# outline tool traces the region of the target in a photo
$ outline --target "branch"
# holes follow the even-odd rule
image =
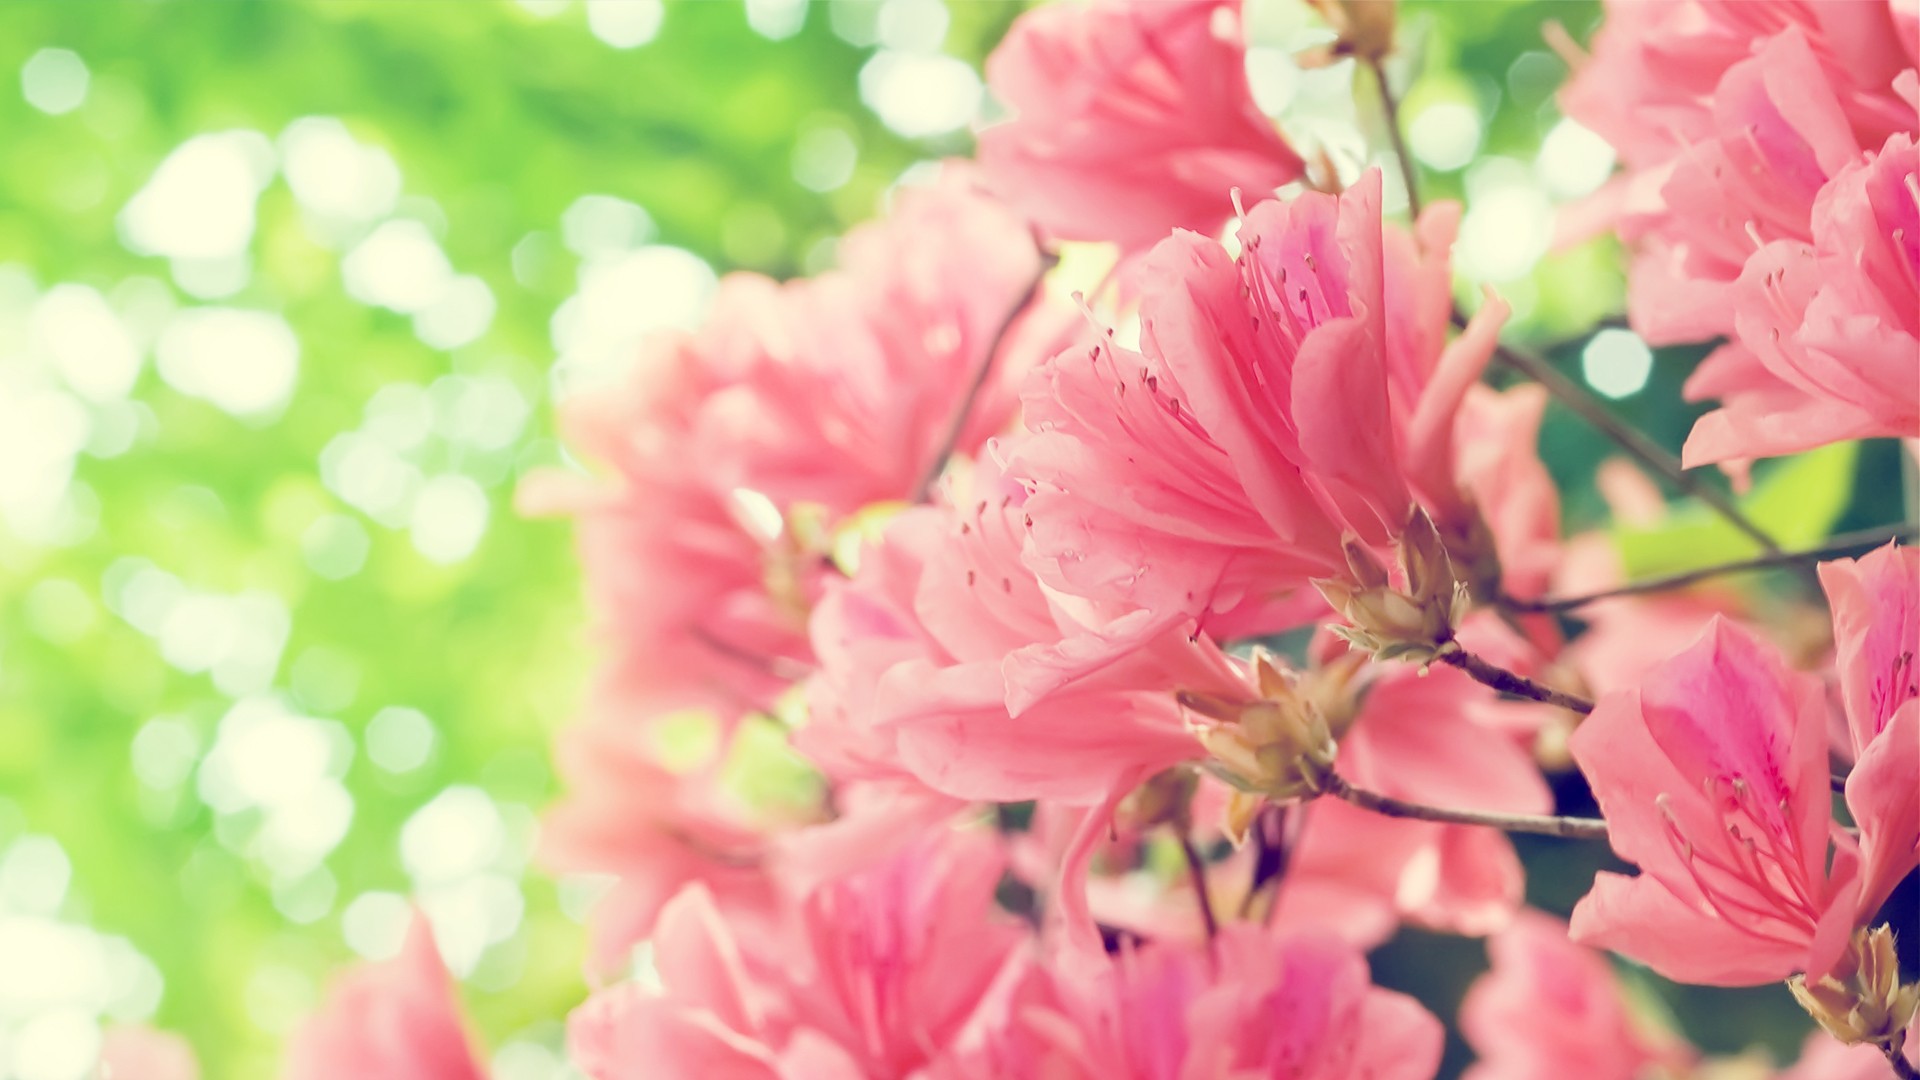
[[[1605,820],[1556,816],[1524,815],[1440,808],[1405,801],[1355,787],[1336,773],[1328,773],[1325,792],[1353,805],[1384,816],[1454,824],[1484,826],[1511,832],[1519,832],[1573,839],[1608,839],[1608,828]]]
[[[1505,345],[1498,345],[1494,354],[1498,361],[1543,385],[1554,398],[1595,427],[1641,464],[1663,476],[1678,489],[1708,504],[1714,511],[1772,555],[1783,552],[1773,538],[1748,518],[1727,494],[1688,473],[1676,457],[1607,409],[1595,396],[1540,357]],[[1458,308],[1453,312],[1453,323],[1464,328],[1466,321]]]
[[[1550,704],[1583,714],[1591,713],[1595,703],[1584,698],[1557,690],[1493,664],[1463,649],[1455,649],[1438,655],[1437,660],[1460,669],[1479,682],[1507,694]]]
[[[1211,903],[1205,862],[1185,829],[1181,827],[1177,829],[1179,842],[1187,863],[1192,884],[1205,930],[1207,939],[1211,942],[1218,934],[1218,924]]]
[[[1910,523],[1883,528],[1857,531],[1832,538],[1819,548],[1795,552],[1781,552],[1633,582],[1607,590],[1573,597],[1531,600],[1503,598],[1500,604],[1512,610],[1526,612],[1564,612],[1605,599],[1665,591],[1722,575],[1814,562],[1873,549],[1895,540],[1913,541],[1920,528]]]
[[[1406,193],[1410,218],[1418,220],[1421,210],[1414,161],[1410,156],[1401,131],[1397,101],[1392,91],[1383,62],[1377,57],[1369,57],[1362,62],[1371,69],[1382,102],[1386,126],[1392,147],[1397,158]]]
[[[994,334],[955,410],[933,456],[909,497],[911,503],[925,502],[963,434],[974,404],[989,379],[996,359],[1011,329],[1041,291],[1046,276],[1058,262],[1058,256],[1042,250],[1039,270],[1030,284],[1008,312]]]

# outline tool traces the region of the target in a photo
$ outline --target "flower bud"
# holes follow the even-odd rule
[[[1329,627],[1355,647],[1383,659],[1406,658],[1428,663],[1459,646],[1454,642],[1454,626],[1465,613],[1468,597],[1466,587],[1456,578],[1446,548],[1429,516],[1416,506],[1399,540],[1399,563],[1407,586],[1403,589],[1393,587],[1385,566],[1352,535],[1343,544],[1351,576],[1347,579],[1318,579],[1312,583],[1350,625]]]
[[[1805,975],[1795,976],[1787,982],[1793,995],[1823,1028],[1841,1042],[1899,1048],[1920,1004],[1920,984],[1901,985],[1892,929],[1883,925],[1856,931],[1841,966],[1835,972],[1810,980]]]
[[[1309,699],[1296,691],[1296,677],[1277,666],[1265,651],[1256,651],[1252,662],[1260,698],[1248,702],[1183,690],[1176,697],[1196,717],[1196,736],[1211,756],[1205,767],[1239,791],[1273,801],[1288,801],[1314,796],[1323,791],[1336,754],[1336,744],[1324,717]]]

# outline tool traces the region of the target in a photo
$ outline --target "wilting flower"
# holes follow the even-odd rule
[[[1835,970],[1851,930],[1872,917],[1885,895],[1863,892],[1859,845],[1842,833],[1830,838],[1826,698],[1817,679],[1792,673],[1766,646],[1718,618],[1694,645],[1645,675],[1638,690],[1607,695],[1572,737],[1572,751],[1607,817],[1613,850],[1642,869],[1637,878],[1603,872],[1572,914],[1574,939],[1621,952],[1678,981],[1749,986],[1803,971],[1816,978]]]
[[[1246,76],[1237,0],[1098,0],[1048,5],[1023,14],[985,64],[989,90],[1014,115],[979,132],[978,160],[988,182],[1053,238],[1116,242],[1127,252],[1143,251],[1178,227],[1213,235],[1231,215],[1230,193],[1237,187],[1258,198],[1301,176],[1302,162],[1255,105]]]
[[[1034,972],[1007,1001],[1001,1021],[990,1028],[984,1048],[959,1060],[945,1075],[973,1080],[1106,1080],[1110,1078],[1223,1080],[1243,1076],[1283,1076],[1298,1080],[1430,1080],[1438,1066],[1443,1032],[1437,1020],[1409,998],[1371,985],[1364,959],[1349,947],[1322,939],[1279,939],[1252,923],[1234,923],[1212,943],[1145,945],[1085,963],[1058,963]]]
[[[763,937],[740,938],[697,884],[672,900],[653,942],[662,989],[654,992],[631,982],[600,993],[574,1013],[569,1029],[575,1060],[595,1080],[724,1076],[795,1080],[821,1076],[907,1077],[952,1052],[1005,966],[1016,961],[1023,932],[1013,920],[989,913],[1004,861],[993,838],[984,833],[931,833],[879,865],[788,896],[781,925]]]
[[[1445,347],[1449,305],[1445,252],[1456,211],[1436,206],[1422,222],[1419,242],[1381,231],[1379,172],[1371,171],[1339,198],[1313,193],[1253,207],[1242,226],[1239,258],[1207,238],[1183,232],[1159,244],[1142,265],[1141,351],[1105,342],[1061,354],[1039,370],[1026,393],[1028,435],[1012,447],[1010,470],[1029,482],[1034,558],[1045,583],[1073,595],[1201,616],[1203,627],[1229,638],[1281,630],[1317,612],[1306,579],[1337,574],[1345,567],[1344,533],[1376,548],[1398,536],[1418,496],[1445,535],[1470,535],[1471,508],[1455,475],[1454,431],[1460,401],[1489,358],[1505,306],[1489,302],[1464,336]]]
[[[1576,1076],[1584,1080],[1640,1080],[1664,1068],[1684,1076],[1695,1053],[1682,1040],[1634,1015],[1606,956],[1568,940],[1566,924],[1544,913],[1529,911],[1487,942],[1492,969],[1473,984],[1461,1006],[1460,1028],[1480,1059],[1465,1075],[1466,1080],[1546,1080]]]
[[[1894,135],[1871,160],[1851,166],[1822,188],[1813,211],[1812,242],[1782,241],[1769,244],[1749,259],[1736,287],[1733,327],[1738,341],[1711,356],[1685,387],[1689,399],[1720,398],[1723,406],[1698,420],[1682,455],[1689,465],[1798,452],[1841,440],[1883,436],[1920,437],[1920,279],[1920,159],[1911,135]]]
[[[424,919],[415,917],[398,957],[350,970],[335,983],[323,1008],[295,1034],[288,1050],[283,1080],[335,1080],[344,1076],[377,1080],[485,1080],[458,1008],[453,986]]]

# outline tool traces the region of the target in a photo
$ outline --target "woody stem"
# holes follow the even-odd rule
[[[1509,610],[1525,612],[1563,612],[1609,598],[1666,591],[1722,575],[1815,562],[1872,549],[1895,540],[1913,540],[1920,532],[1920,526],[1905,523],[1891,527],[1859,531],[1835,537],[1819,548],[1766,555],[1633,582],[1612,589],[1571,597],[1533,600],[1501,599],[1501,605]]]
[[[1920,1071],[1908,1059],[1898,1046],[1892,1045],[1882,1046],[1883,1051],[1887,1057],[1895,1076],[1901,1080],[1920,1080]]]
[[[1178,827],[1178,839],[1187,864],[1198,907],[1208,940],[1214,939],[1218,932],[1218,923],[1212,907],[1208,886],[1206,863],[1184,827]]]
[[[1454,824],[1476,825],[1504,830],[1574,839],[1607,839],[1608,824],[1602,819],[1512,814],[1435,807],[1406,801],[1355,787],[1336,773],[1329,773],[1326,778],[1325,792],[1353,805],[1384,816]]]
[[[1478,682],[1508,694],[1554,705],[1583,714],[1590,713],[1594,707],[1594,703],[1584,698],[1555,689],[1493,664],[1463,649],[1457,649],[1439,654],[1438,661],[1460,669]]]
[[[1406,192],[1409,215],[1418,220],[1421,210],[1417,187],[1415,163],[1410,156],[1401,131],[1397,100],[1393,92],[1382,60],[1378,57],[1369,57],[1364,62],[1371,70],[1382,104],[1387,132],[1399,166]]]
[[[1611,412],[1595,397],[1539,356],[1501,344],[1494,353],[1495,360],[1543,385],[1551,395],[1622,448],[1629,456],[1667,479],[1675,488],[1706,503],[1711,509],[1770,554],[1778,555],[1783,552],[1774,539],[1746,516],[1727,494],[1687,472],[1678,458]],[[1452,317],[1456,325],[1464,327],[1467,320],[1457,308]]]
[[[1041,252],[1039,269],[1029,286],[1008,311],[981,358],[969,383],[955,409],[935,453],[928,461],[909,498],[912,503],[925,502],[963,435],[974,405],[990,377],[997,357],[1011,329],[1041,291],[1046,275],[1058,262],[1058,256],[1048,252]]]

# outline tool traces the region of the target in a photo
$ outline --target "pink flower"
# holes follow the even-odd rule
[[[1023,933],[1014,923],[989,914],[1003,862],[993,838],[981,833],[935,833],[880,865],[790,898],[781,932],[756,939],[738,939],[703,889],[695,885],[669,903],[654,939],[662,990],[654,994],[631,983],[597,995],[574,1014],[570,1024],[575,1060],[596,1080],[665,1077],[779,1077],[795,1080],[817,1076],[908,1077],[961,1040],[981,1002],[1015,956]]]
[[[1251,923],[1233,923],[1210,945],[1147,944],[1086,965],[1058,965],[1036,973],[1008,1002],[1003,1023],[990,1035],[986,1047],[949,1075],[1016,1080],[1223,1080],[1240,1077],[1286,1077],[1290,1080],[1429,1080],[1437,1071],[1442,1039],[1441,1025],[1412,999],[1370,985],[1365,961],[1347,946],[1315,939],[1278,940]]]
[[[1563,111],[1613,144],[1630,170],[1652,169],[1713,137],[1715,94],[1726,72],[1791,27],[1806,35],[1820,64],[1820,80],[1842,101],[1850,126],[1870,145],[1913,120],[1892,86],[1897,74],[1914,64],[1913,35],[1899,32],[1898,2],[1830,3],[1795,0],[1607,0],[1605,20],[1591,44],[1592,54],[1559,95]]]
[[[1847,439],[1920,434],[1920,285],[1920,152],[1909,135],[1894,135],[1871,160],[1848,168],[1823,188],[1813,210],[1812,244],[1784,241],[1769,244],[1749,259],[1735,289],[1734,328],[1739,342],[1712,356],[1686,386],[1688,398],[1719,397],[1723,407],[1698,420],[1682,454],[1688,466],[1795,452]]]
[[[839,269],[778,287],[770,327],[741,377],[704,402],[681,467],[694,460],[720,491],[748,488],[785,511],[804,504],[824,507],[832,521],[875,503],[905,499],[938,460],[952,416],[1006,324],[1017,315],[1042,266],[1030,232],[1011,210],[973,187],[973,170],[949,163],[933,185],[901,188],[886,219],[857,227],[839,241]],[[955,448],[965,454],[1009,425],[1026,354],[1002,343],[993,376],[975,399]],[[750,313],[716,311],[715,319],[752,317]]]
[[[1872,916],[1883,898],[1863,895],[1857,845],[1830,827],[1826,703],[1818,680],[1789,671],[1772,652],[1745,632],[1717,618],[1693,646],[1646,674],[1638,690],[1607,695],[1572,737],[1572,751],[1608,819],[1613,850],[1642,869],[1636,878],[1603,872],[1572,914],[1574,940],[1623,953],[1678,981],[1731,986],[1769,982],[1799,971],[1822,976],[1836,964],[1853,928]],[[1830,861],[1830,833],[1839,850]]]
[[[1538,454],[1537,445],[1548,396],[1541,385],[1526,384],[1501,392],[1477,385],[1463,399],[1456,419],[1454,472],[1491,532],[1503,593],[1514,598],[1537,599],[1545,596],[1561,557],[1559,493]]]
[[[932,186],[901,190],[887,220],[853,230],[842,243],[842,269],[784,286],[744,273],[724,280],[703,329],[660,339],[648,350],[628,386],[608,396],[576,398],[565,406],[569,439],[617,471],[617,483],[601,486],[547,476],[522,492],[523,507],[576,514],[587,577],[614,658],[602,678],[641,715],[689,707],[715,708],[728,717],[763,708],[811,666],[804,625],[828,568],[834,529],[868,505],[909,498],[923,476],[940,465],[952,412],[998,342],[1001,352],[955,443],[964,452],[1009,423],[1027,351],[1046,347],[1056,324],[1028,318],[1002,342],[999,330],[1020,311],[1041,265],[1027,228],[1011,211],[970,187],[970,172],[954,166]]]
[[[1665,175],[1656,205],[1621,220],[1622,237],[1640,246],[1631,272],[1629,305],[1635,328],[1655,344],[1705,340],[1731,332],[1734,322],[1735,282],[1758,245],[1774,241],[1808,241],[1814,200],[1825,183],[1860,158],[1862,147],[1850,131],[1842,104],[1801,28],[1789,26],[1725,72],[1711,100],[1712,135],[1681,152]]]
[[[1340,744],[1339,771],[1355,784],[1377,792],[1425,804],[1517,814],[1544,814],[1552,811],[1552,796],[1530,755],[1504,733],[1482,722],[1475,710],[1498,709],[1493,693],[1452,668],[1437,668],[1424,674],[1410,667],[1386,668],[1361,697],[1359,712]],[[1391,896],[1404,916],[1427,926],[1468,934],[1485,934],[1504,926],[1520,904],[1525,876],[1509,840],[1499,831],[1395,819],[1372,831],[1388,834],[1359,853],[1390,875]],[[1327,807],[1311,807],[1306,831],[1311,837]]]
[[[1584,1080],[1638,1080],[1662,1068],[1686,1075],[1694,1054],[1681,1040],[1632,1016],[1622,989],[1604,955],[1568,941],[1566,924],[1542,912],[1523,912],[1510,927],[1488,940],[1492,969],[1473,984],[1461,1006],[1460,1027],[1480,1059],[1465,1075],[1465,1080],[1548,1080],[1576,1076]]]
[[[1920,550],[1889,545],[1860,558],[1820,564],[1819,572],[1832,608],[1840,684],[1854,765],[1846,785],[1846,800],[1861,830],[1863,903],[1878,904],[1907,873],[1920,863],[1920,723],[1920,571]]]
[[[1011,450],[1011,471],[1029,482],[1034,554],[1044,582],[1067,593],[1154,610],[1206,614],[1205,627],[1232,637],[1286,628],[1317,610],[1315,599],[1299,595],[1308,578],[1339,572],[1343,531],[1383,545],[1405,524],[1417,494],[1436,514],[1444,532],[1465,532],[1467,507],[1453,472],[1455,418],[1461,401],[1489,357],[1505,305],[1491,303],[1452,347],[1440,348],[1447,321],[1445,242],[1451,238],[1452,208],[1435,208],[1418,252],[1404,239],[1383,245],[1377,170],[1338,198],[1313,193],[1254,207],[1240,231],[1244,251],[1236,261],[1214,241],[1182,232],[1158,245],[1143,264],[1142,341],[1139,353],[1106,343],[1061,354],[1040,370],[1026,392],[1028,435]]]
[[[416,917],[399,955],[390,960],[363,966],[338,979],[321,1011],[307,1021],[291,1040],[283,1073],[284,1080],[333,1080],[348,1076],[370,1080],[480,1080],[484,1077],[462,1020],[450,978],[444,968],[425,919]]]
[[[645,726],[601,719],[580,725],[560,735],[556,752],[569,792],[544,816],[540,854],[542,862],[555,870],[616,875],[617,881],[592,912],[591,963],[598,971],[617,971],[624,966],[630,946],[649,935],[664,904],[690,882],[702,882],[732,918],[748,923],[770,920],[774,898],[761,862],[765,838],[741,807],[730,805],[712,775],[674,773],[657,762],[652,732]]]
[[[107,1030],[97,1066],[89,1080],[200,1080],[199,1064],[190,1045],[179,1035],[142,1026],[118,1026]]]
[[[814,629],[824,669],[809,687],[817,721],[798,736],[802,751],[865,776],[902,768],[935,789],[962,799],[1006,801],[1046,798],[1083,804],[1124,793],[1140,777],[1203,754],[1173,698],[1175,688],[1210,689],[1234,684],[1231,665],[1208,640],[1198,640],[1156,613],[1075,601],[1045,590],[1022,560],[1026,493],[985,460],[948,490],[945,506],[912,509],[894,521],[853,580],[832,590],[817,612]]]
[[[1246,78],[1237,3],[1215,0],[1101,0],[1045,6],[1020,16],[986,64],[989,90],[1014,116],[979,132],[978,159],[989,183],[1050,235],[1063,240],[1115,241],[1127,252],[1143,251],[1178,227],[1214,235],[1231,214],[1231,191],[1239,187],[1256,199],[1301,176],[1302,163],[1254,103]]]

